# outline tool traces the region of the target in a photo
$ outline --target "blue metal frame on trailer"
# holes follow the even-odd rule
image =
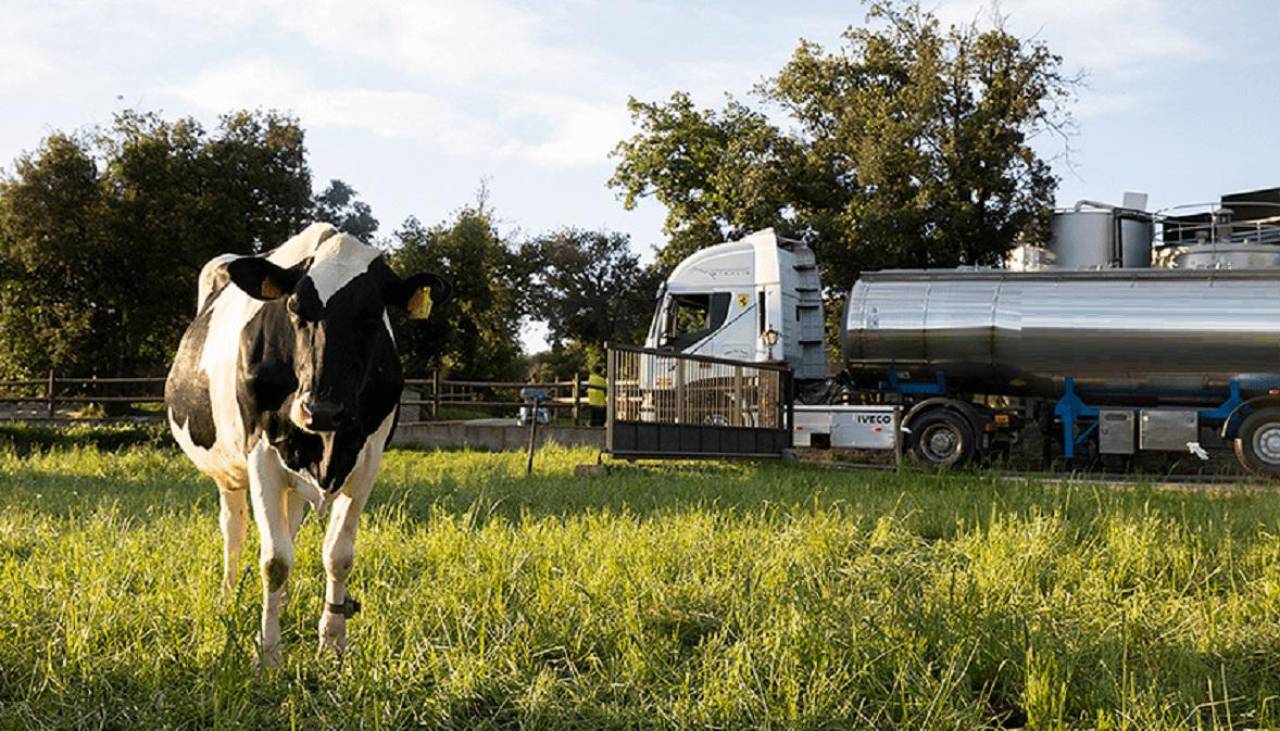
[[[1084,444],[1097,428],[1100,408],[1088,405],[1076,392],[1074,377],[1067,377],[1064,381],[1064,392],[1057,402],[1054,409],[1055,416],[1061,421],[1063,432],[1064,454],[1066,460],[1074,459],[1076,447]],[[1246,401],[1242,398],[1240,382],[1233,379],[1229,384],[1229,394],[1226,400],[1215,408],[1197,410],[1198,419],[1211,422],[1222,421],[1225,428],[1238,416],[1243,415],[1241,407],[1246,405]],[[1076,434],[1077,424],[1086,419],[1092,420],[1084,430]],[[1223,437],[1231,436],[1229,430],[1224,428]],[[1139,409],[1135,407],[1128,408],[1136,413]],[[1126,407],[1115,407],[1122,410]]]
[[[946,378],[942,372],[937,372],[935,382],[902,382],[896,373],[891,367],[888,371],[888,389],[882,382],[880,390],[887,390],[906,395],[942,395],[947,393]]]
[[[1075,392],[1075,378],[1067,377],[1064,383],[1064,392],[1055,406],[1054,413],[1063,423],[1064,457],[1069,460],[1074,458],[1076,446],[1083,444],[1088,437],[1097,426],[1097,419],[1100,413],[1098,408],[1087,405]],[[1078,436],[1075,432],[1077,423],[1082,417],[1093,419],[1093,424]]]

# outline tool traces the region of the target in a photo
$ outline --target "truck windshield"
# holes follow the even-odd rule
[[[680,294],[670,296],[667,306],[663,326],[662,345],[678,351],[689,348],[722,326],[726,320],[731,299],[731,293],[724,292],[708,294]]]

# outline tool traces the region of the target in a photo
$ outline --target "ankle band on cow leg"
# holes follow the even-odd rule
[[[328,612],[340,615],[346,618],[350,618],[356,614],[361,610],[361,605],[359,601],[348,595],[342,603],[326,603],[326,608]]]

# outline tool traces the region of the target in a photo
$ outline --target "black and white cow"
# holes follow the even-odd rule
[[[293,542],[309,501],[321,516],[332,506],[323,546],[323,561],[327,576],[326,605],[319,624],[321,647],[341,652],[346,644],[345,622],[359,607],[346,593],[358,521],[378,471],[382,452],[394,428],[403,381],[387,309],[400,306],[419,319],[449,296],[449,285],[433,273],[402,279],[392,271],[379,251],[326,224],[315,224],[263,257],[219,256],[204,266],[200,277],[196,317],[184,335],[167,380],[165,397],[172,434],[199,470],[213,478],[220,492],[224,558],[223,591],[229,594],[236,581],[240,554],[246,536],[249,500],[259,532],[263,599],[261,636],[263,664],[274,665],[280,661],[279,616],[294,555]]]

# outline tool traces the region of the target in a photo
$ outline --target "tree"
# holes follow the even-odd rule
[[[550,350],[539,358],[537,364],[548,378],[561,379],[602,367],[605,342],[639,343],[642,339],[652,316],[654,304],[653,297],[660,280],[656,270],[640,266],[638,257],[631,252],[628,237],[622,234],[566,228],[537,238],[525,246],[526,256],[534,264],[529,293],[530,315],[547,322]]]
[[[113,286],[104,287],[100,276],[117,258],[102,246],[106,239],[102,223],[106,203],[99,181],[99,169],[82,140],[56,133],[45,140],[36,154],[16,161],[16,179],[0,187],[0,268],[5,273],[0,287],[0,368],[7,376],[31,376],[60,364],[79,361],[94,341],[100,323],[108,316]]]
[[[10,375],[32,375],[52,368],[72,376],[162,373],[192,312],[199,269],[210,257],[222,252],[253,253],[280,243],[302,227],[311,212],[310,183],[302,131],[293,119],[273,113],[237,113],[222,117],[213,135],[189,118],[170,123],[153,114],[124,112],[108,128],[81,135],[54,134],[16,161],[13,172],[0,181],[0,371]]]
[[[630,208],[642,197],[654,196],[667,207],[666,231],[672,240],[658,262],[668,267],[691,251],[768,225],[818,246],[826,284],[836,292],[846,292],[863,269],[994,264],[1022,238],[1043,239],[1056,180],[1030,143],[1038,134],[1067,132],[1073,122],[1065,106],[1076,80],[1062,74],[1061,60],[1040,41],[1019,39],[1005,30],[998,19],[985,30],[973,24],[945,28],[915,2],[886,1],[871,4],[866,27],[848,29],[835,53],[803,40],[782,71],[755,90],[760,102],[777,108],[795,128],[784,133],[765,115],[731,99],[722,111],[698,110],[685,93],[675,93],[666,103],[629,102],[639,132],[615,148],[618,165],[610,182]]]
[[[789,228],[784,214],[793,191],[788,183],[797,153],[795,143],[770,124],[765,116],[731,99],[722,112],[697,109],[687,94],[677,91],[666,104],[629,101],[631,115],[642,131],[617,146],[614,155],[620,160],[609,184],[621,191],[625,207],[632,209],[642,197],[653,196],[667,208],[665,229],[671,240],[659,253],[655,265],[661,271],[668,271],[695,250],[769,226]]]
[[[314,197],[314,220],[332,223],[335,227],[360,239],[367,241],[371,239],[378,229],[379,223],[372,213],[371,205],[356,199],[357,191],[341,180],[333,179],[325,190]]]
[[[634,343],[642,339],[653,312],[653,296],[658,284],[657,277],[639,265],[639,258],[631,252],[627,235],[567,228],[540,237],[529,244],[530,255],[537,265],[530,288],[530,313],[548,323],[550,345],[557,349],[572,341],[585,346],[601,346],[607,341]]]
[[[430,368],[443,367],[455,375],[477,379],[508,380],[522,377],[524,368],[519,337],[521,320],[524,316],[529,264],[498,232],[483,194],[477,204],[461,209],[453,219],[428,228],[411,216],[394,234],[395,249],[389,254],[392,267],[403,275],[429,270],[447,277],[453,285],[453,299],[434,311],[426,322],[400,323],[397,327],[401,352],[408,373],[422,377]]]

